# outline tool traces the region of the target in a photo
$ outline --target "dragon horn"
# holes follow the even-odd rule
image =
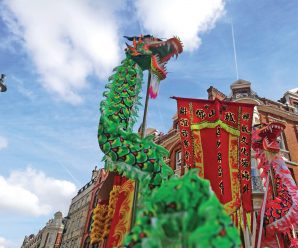
[[[131,50],[133,49],[133,47],[126,43],[125,43],[127,47]]]
[[[133,46],[136,47],[136,43],[137,45],[136,40],[134,37],[133,42]]]
[[[130,41],[132,41],[137,38],[139,37],[132,36],[134,37],[122,36],[125,38]]]

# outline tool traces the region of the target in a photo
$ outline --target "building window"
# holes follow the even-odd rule
[[[293,103],[294,108],[296,113],[298,113],[298,103]]]
[[[81,217],[79,217],[77,221],[77,229],[80,228]]]
[[[282,132],[278,139],[280,148],[282,150],[286,150],[286,146],[285,145],[283,133]]]
[[[258,164],[257,160],[253,157],[251,157],[251,175],[254,176],[259,176],[259,172],[258,167],[257,169]]]
[[[90,237],[89,236],[85,239],[84,246],[83,248],[89,248],[90,242]]]
[[[49,244],[53,244],[54,242],[53,238],[53,234],[50,234],[49,237],[48,242]]]
[[[181,168],[182,156],[181,150],[177,150],[179,151],[176,151],[175,156],[175,170],[179,169]]]
[[[44,244],[47,244],[49,236],[49,233],[47,233],[46,238]]]
[[[176,122],[175,127],[176,130],[179,131],[179,122]]]
[[[99,190],[97,190],[95,194],[95,195],[93,203],[93,208],[95,208],[98,202],[99,192]]]
[[[251,157],[251,178],[252,188],[253,192],[262,192],[264,191],[263,187],[262,178],[261,180],[259,169],[257,168],[258,162],[254,157]]]
[[[88,232],[91,232],[93,220],[92,216],[93,218],[93,212],[90,216],[88,228]]]

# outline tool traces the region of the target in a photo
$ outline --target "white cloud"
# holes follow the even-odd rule
[[[139,18],[142,22],[146,30],[147,30],[156,36],[163,37],[171,37],[174,35],[178,35],[184,44],[185,50],[191,51],[198,48],[201,42],[199,34],[207,31],[214,27],[214,25],[218,18],[224,14],[224,0],[163,0],[164,1],[156,0],[137,0],[135,3]]]
[[[18,37],[33,60],[41,77],[43,86],[50,91],[56,93],[65,100],[75,104],[81,102],[81,98],[77,92],[87,86],[86,77],[94,72],[101,78],[105,78],[114,66],[119,62],[118,29],[118,24],[114,15],[115,11],[123,8],[125,3],[119,0],[115,1],[100,1],[96,3],[89,1],[70,0],[60,1],[42,0],[44,1],[34,0],[27,1],[17,0],[7,0],[6,3],[7,8],[2,10],[5,22]]]
[[[76,188],[74,184],[68,181],[55,179],[56,178],[47,177],[42,171],[38,171],[29,167],[25,170],[16,170],[11,173],[7,179],[0,175],[0,200],[0,208],[1,212],[11,212],[21,214],[36,216],[45,215],[60,210],[65,214],[67,213],[71,198],[75,196],[76,192]]]
[[[8,146],[8,142],[6,138],[1,136],[0,137],[0,150],[4,149]]]
[[[0,248],[8,248],[11,244],[11,242],[3,237],[0,236]]]
[[[111,73],[111,69],[119,63],[122,46],[119,41],[123,35],[122,31],[129,29],[123,25],[139,26],[134,22],[138,19],[139,23],[149,32],[157,36],[167,38],[177,34],[184,43],[186,51],[191,51],[198,48],[201,42],[199,35],[213,28],[215,23],[224,13],[224,0],[161,0],[136,0],[135,2],[126,0],[103,0],[99,1],[89,0],[85,1],[75,0],[54,1],[50,0],[30,0],[26,1],[20,0],[4,0],[5,5],[0,9],[2,18],[32,59],[40,76],[40,81],[45,88],[66,101],[76,104],[82,101],[80,91],[87,87],[87,77],[95,73],[99,78],[104,79]],[[131,4],[138,13],[133,13]]]

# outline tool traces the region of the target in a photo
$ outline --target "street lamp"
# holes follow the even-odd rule
[[[4,82],[5,76],[5,74],[1,74],[0,81],[0,92],[4,92],[8,89],[7,88]]]

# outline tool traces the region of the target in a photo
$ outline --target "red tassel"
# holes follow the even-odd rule
[[[235,215],[235,225],[238,229],[238,215],[236,210]]]
[[[244,225],[244,229],[246,229],[247,223],[247,219],[246,212],[243,208],[243,219]]]

